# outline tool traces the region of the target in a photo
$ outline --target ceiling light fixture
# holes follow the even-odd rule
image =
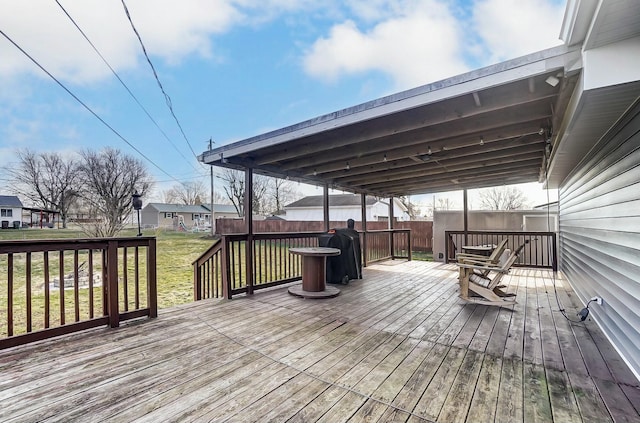
[[[348,161],[346,164],[346,170],[350,170],[350,165]]]
[[[432,153],[432,151],[430,147],[428,147],[428,154],[431,155]]]
[[[483,145],[484,145],[484,141],[483,137],[480,137],[480,143],[478,144]]]
[[[552,75],[548,77],[547,77],[545,81],[548,84],[553,87],[555,87],[560,81],[558,78]]]
[[[540,129],[538,133],[539,135],[543,135],[544,133],[544,128],[542,127],[540,127]]]
[[[386,162],[387,162],[387,156],[388,155],[384,154],[383,161]]]

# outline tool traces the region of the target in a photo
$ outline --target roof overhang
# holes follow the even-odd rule
[[[238,169],[252,168],[256,173],[316,184],[326,184],[336,189],[385,196],[397,196],[538,181],[549,137],[560,124],[579,77],[582,64],[580,48],[559,46],[392,95],[204,152],[198,159],[208,164]]]

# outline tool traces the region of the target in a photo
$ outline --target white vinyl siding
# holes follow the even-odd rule
[[[638,377],[640,373],[640,102],[636,102],[635,106],[610,130],[560,187],[560,268],[584,303],[594,296],[601,296],[605,302],[602,306],[592,304],[590,308],[595,319]]]

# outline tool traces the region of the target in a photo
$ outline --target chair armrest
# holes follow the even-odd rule
[[[459,253],[455,255],[457,259],[462,258],[471,258],[486,259],[489,257],[487,256],[469,253]]]
[[[503,273],[508,273],[509,269],[505,269],[502,267],[496,265],[488,264],[481,265],[477,264],[473,264],[457,263],[458,267],[471,269],[485,271],[491,271]]]
[[[492,260],[487,257],[486,257],[478,259],[476,258],[463,258],[459,259],[457,263],[466,264],[470,264],[487,265],[496,264],[496,261]]]

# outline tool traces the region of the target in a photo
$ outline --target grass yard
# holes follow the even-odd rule
[[[155,236],[157,240],[157,266],[158,308],[166,308],[193,301],[193,271],[192,262],[212,244],[212,240],[207,238],[203,233],[180,232],[160,230],[145,230],[142,235],[149,236]],[[81,231],[72,229],[22,229],[18,230],[0,230],[0,240],[50,239],[73,238],[87,238]],[[119,236],[133,236],[137,235],[137,229],[126,229]],[[6,281],[6,275],[0,274],[0,281]]]

